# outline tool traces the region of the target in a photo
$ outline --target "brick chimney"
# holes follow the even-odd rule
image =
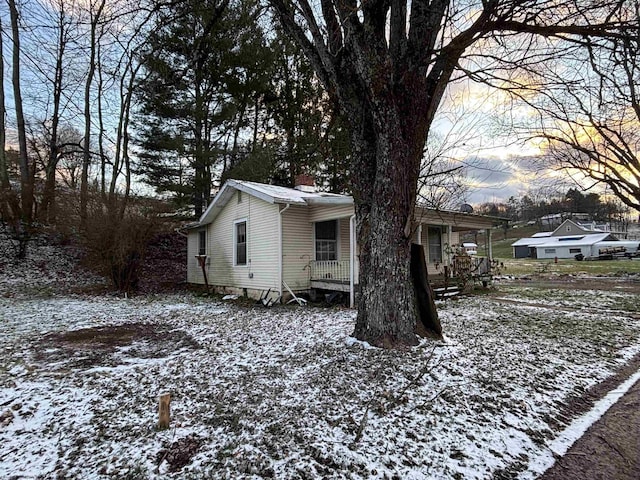
[[[316,192],[315,180],[312,176],[305,174],[300,174],[295,177],[295,189],[303,192],[312,193]]]

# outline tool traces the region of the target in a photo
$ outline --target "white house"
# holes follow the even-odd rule
[[[580,255],[584,258],[595,257],[605,254],[613,248],[622,249],[623,253],[635,254],[638,250],[638,242],[622,241],[609,232],[595,229],[590,225],[582,225],[570,220],[566,220],[552,232],[541,232],[529,238],[522,238],[512,244],[515,259],[527,257],[542,259],[565,258],[563,259],[575,258]]]
[[[197,223],[188,227],[188,257],[187,282],[204,284],[206,275],[208,284],[221,292],[240,294],[254,298],[282,298],[288,294],[306,291],[314,288],[350,292],[352,306],[358,282],[358,264],[353,200],[351,196],[317,192],[312,186],[302,185],[294,189],[245,181],[229,180],[223,186]],[[490,230],[497,219],[474,214],[416,208],[415,240],[424,246],[429,274],[441,274],[451,261],[452,247],[460,243],[460,231],[486,229],[490,238]]]

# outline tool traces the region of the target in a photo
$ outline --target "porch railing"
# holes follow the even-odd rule
[[[491,273],[491,264],[488,257],[482,257],[461,255],[461,256],[453,256],[453,270],[452,274],[455,276],[472,276],[487,275]]]
[[[343,261],[312,261],[310,265],[311,271],[311,280],[341,281],[349,281],[350,277],[350,260],[345,260]]]

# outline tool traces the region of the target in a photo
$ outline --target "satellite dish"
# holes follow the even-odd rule
[[[460,212],[465,213],[473,213],[474,209],[473,208],[470,204],[465,203],[460,206]]]

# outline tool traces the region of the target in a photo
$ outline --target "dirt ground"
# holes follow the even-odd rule
[[[640,382],[637,382],[617,403],[612,406],[602,418],[588,429],[584,436],[579,439],[570,449],[565,456],[557,460],[553,467],[540,477],[540,480],[637,480],[640,476]]]
[[[551,468],[541,476],[538,480],[640,480],[640,382],[638,382],[593,425],[576,442],[563,457],[559,458]],[[577,290],[594,288],[635,293],[640,292],[640,281],[636,278],[618,278],[614,277],[592,278],[579,278],[534,279],[517,282],[523,284],[534,283],[538,286],[573,289]],[[568,405],[564,414],[571,418],[586,413],[595,402],[622,383],[631,375],[640,369],[640,356],[636,356],[616,375],[597,385],[586,393],[583,397],[577,398]]]

